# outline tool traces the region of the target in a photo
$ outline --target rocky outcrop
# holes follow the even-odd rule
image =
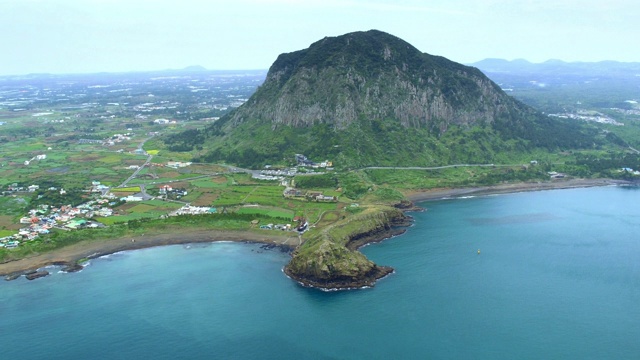
[[[400,210],[390,207],[372,207],[357,215],[353,216],[324,229],[315,236],[307,241],[293,253],[292,261],[283,269],[287,275],[305,286],[310,286],[326,290],[359,288],[373,286],[378,279],[394,271],[391,267],[376,265],[356,249],[367,243],[384,239],[399,233],[395,226],[407,224],[407,218]]]
[[[62,266],[61,271],[69,273],[76,272],[83,270],[83,266],[77,263],[73,262],[74,263],[59,263],[55,265],[60,265]]]
[[[8,274],[3,278],[7,281],[11,281],[15,280],[24,274],[20,272],[15,272],[13,273]]]
[[[24,275],[28,280],[32,280],[49,275],[49,272],[45,270],[36,270],[38,269],[30,269],[7,273],[4,278],[6,281],[10,281],[15,280],[19,278]],[[81,271],[84,267],[77,262],[73,261],[72,262],[62,261],[55,261],[51,262],[47,261],[40,265],[47,266],[51,265],[60,266],[61,268],[60,270],[68,273]]]
[[[35,270],[25,274],[26,279],[29,280],[33,280],[42,277],[44,277],[49,275],[49,272],[45,270],[35,271]]]
[[[405,212],[421,212],[425,211],[425,209],[419,206],[415,205],[415,203],[411,201],[406,199],[403,199],[398,202],[392,205],[395,207]]]

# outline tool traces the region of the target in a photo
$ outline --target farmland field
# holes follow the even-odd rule
[[[22,226],[21,224],[17,224],[14,216],[2,215],[0,215],[0,229],[10,230],[10,233],[7,235],[0,235],[0,237],[5,236],[7,236],[15,233],[14,229],[15,230],[19,230]]]
[[[249,214],[266,215],[272,217],[276,217],[283,218],[292,219],[294,215],[293,211],[284,210],[279,208],[267,207],[243,207],[236,211],[236,212],[240,214]]]
[[[321,216],[324,223],[336,220],[345,215],[337,203],[320,203],[303,198],[293,199],[283,197],[284,187],[277,181],[256,180],[249,172],[222,164],[193,163],[181,168],[167,167],[169,161],[198,162],[207,149],[194,147],[190,150],[173,150],[168,139],[187,130],[200,130],[211,124],[211,119],[223,116],[227,110],[212,109],[211,104],[222,104],[229,109],[230,101],[240,95],[247,99],[260,81],[253,82],[248,87],[245,72],[239,80],[226,76],[217,80],[209,74],[198,81],[212,85],[208,94],[192,93],[192,83],[179,79],[166,78],[161,80],[132,78],[122,74],[123,79],[112,84],[114,92],[86,85],[95,81],[92,76],[82,80],[72,78],[67,81],[47,83],[46,88],[27,80],[2,95],[6,100],[26,102],[25,106],[4,105],[0,112],[3,132],[0,136],[0,189],[9,194],[0,198],[0,234],[8,234],[24,227],[18,220],[30,210],[29,203],[46,205],[64,203],[69,195],[76,196],[74,206],[85,200],[96,200],[104,194],[90,190],[94,181],[111,188],[111,197],[99,207],[112,207],[113,216],[97,218],[102,224],[109,225],[140,219],[158,219],[157,224],[170,223],[177,227],[188,227],[192,221],[214,228],[249,228],[246,218],[277,218],[290,219],[295,216],[303,216],[314,224]],[[211,224],[200,219],[183,217],[172,221],[158,218],[185,205],[218,207],[231,217],[238,216],[244,220],[217,218],[218,223]],[[125,203],[117,198],[141,192],[141,184],[155,200]],[[125,187],[116,189],[148,160],[151,155],[150,161]],[[156,124],[153,120],[162,117],[176,121],[169,126]],[[333,196],[343,196],[333,189],[309,189]],[[62,102],[41,100],[44,91],[50,100],[61,94]],[[32,184],[41,186],[34,194],[23,191]],[[13,183],[24,189],[19,192],[9,189]],[[166,184],[172,188],[167,194],[159,189]],[[126,94],[119,91],[122,84],[127,84]],[[43,236],[42,245],[54,238]],[[141,222],[133,222],[132,226],[140,226]],[[193,145],[187,140],[184,148]],[[114,226],[115,231],[124,227]],[[141,147],[147,151],[135,151]]]

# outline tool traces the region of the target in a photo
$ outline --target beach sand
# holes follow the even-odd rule
[[[564,179],[542,182],[530,182],[503,184],[491,186],[463,188],[444,188],[412,191],[405,194],[409,200],[415,202],[472,196],[513,193],[528,191],[535,191],[561,189],[578,188],[601,186],[627,185],[632,183],[623,180],[601,179]]]
[[[52,264],[61,265],[71,265],[84,258],[93,258],[121,251],[139,249],[157,246],[203,242],[225,241],[250,242],[269,244],[293,248],[300,243],[296,233],[280,233],[266,234],[249,231],[186,230],[179,233],[147,234],[141,236],[80,242],[60,249],[15,261],[0,264],[0,276],[41,268]]]

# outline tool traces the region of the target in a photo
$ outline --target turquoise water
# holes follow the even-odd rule
[[[424,203],[429,211],[415,214],[416,221],[406,234],[362,249],[376,263],[393,266],[397,271],[371,289],[329,293],[300,287],[280,272],[289,257],[276,250],[264,251],[257,245],[233,243],[161,247],[117,254],[94,260],[83,272],[71,274],[60,273],[30,282],[24,279],[0,283],[0,358],[5,359],[176,359],[399,359],[640,359],[640,213],[638,189],[610,187],[525,193]]]

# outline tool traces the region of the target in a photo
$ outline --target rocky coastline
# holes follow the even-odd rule
[[[310,277],[303,277],[291,272],[286,266],[283,271],[288,277],[305,287],[314,288],[324,291],[329,291],[350,290],[368,288],[373,287],[378,280],[383,278],[394,272],[394,268],[387,266],[381,266],[375,265],[370,271],[357,278],[343,276],[345,277],[336,277],[329,280]]]
[[[413,219],[396,208],[375,209],[372,213],[355,220],[362,222],[363,226],[345,234],[336,229],[328,229],[315,239],[311,239],[300,248],[294,251],[291,262],[284,267],[284,273],[289,277],[303,286],[316,288],[325,291],[346,290],[372,287],[380,279],[394,272],[393,267],[377,265],[366,258],[358,249],[367,244],[381,241],[404,233],[407,226],[411,225]],[[408,206],[413,210],[415,206]],[[338,224],[338,228],[345,224]]]
[[[18,271],[11,273],[5,275],[5,280],[9,281],[14,280],[24,275],[27,280],[34,280],[38,278],[49,276],[49,272],[47,270],[37,269],[28,269],[26,270]],[[81,271],[84,267],[76,261],[77,262],[68,262],[54,262],[49,265],[59,266],[61,267],[60,271],[71,273]]]
[[[361,228],[345,236],[347,240],[342,242],[338,239],[322,240],[332,245],[321,244],[317,250],[306,255],[307,261],[297,261],[297,257],[302,257],[300,249],[294,251],[292,260],[284,269],[285,274],[302,285],[308,287],[312,287],[327,291],[363,288],[374,286],[377,280],[394,272],[392,267],[375,265],[363,256],[358,250],[362,246],[403,234],[412,222],[412,217],[408,216],[406,212],[426,210],[414,204],[414,202],[471,196],[478,196],[519,192],[606,186],[637,185],[628,181],[607,179],[569,179],[558,181],[506,184],[482,187],[438,189],[417,191],[406,195],[409,200],[403,200],[394,206],[402,215],[395,214],[384,218],[383,222],[377,222],[374,226]],[[334,266],[328,259],[336,258],[343,263],[345,258],[351,257],[357,266],[344,269]],[[334,246],[344,246],[345,251],[338,251]],[[366,223],[368,219],[359,219]],[[363,257],[366,262],[362,265]],[[384,209],[379,212],[384,213]]]

